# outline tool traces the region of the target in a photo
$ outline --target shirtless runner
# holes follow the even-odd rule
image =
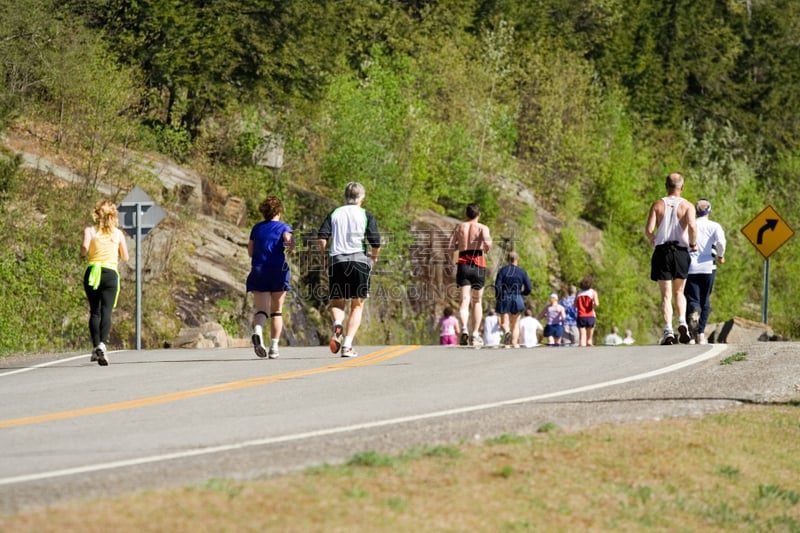
[[[482,343],[479,329],[482,319],[482,297],[484,288],[486,272],[486,264],[484,253],[488,251],[492,243],[489,230],[486,225],[479,223],[480,213],[480,207],[476,204],[469,204],[466,209],[467,220],[457,225],[450,238],[448,249],[458,251],[456,282],[461,294],[461,301],[459,309],[459,315],[461,323],[461,333],[459,341],[461,345],[468,345],[470,338],[470,303],[472,308],[471,336],[473,345],[478,345]]]

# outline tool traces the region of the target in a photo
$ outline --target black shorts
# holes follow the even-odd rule
[[[329,299],[332,300],[357,298],[364,299],[369,297],[371,267],[368,263],[353,261],[343,261],[345,262],[336,263],[329,266]]]
[[[681,247],[674,243],[667,243],[656,246],[651,259],[651,273],[650,277],[652,281],[683,279],[687,279],[690,263],[690,256],[687,248]]]
[[[457,266],[456,282],[459,287],[470,285],[473,290],[479,290],[484,288],[486,272],[486,268],[478,266],[474,264],[467,264],[459,263]]]

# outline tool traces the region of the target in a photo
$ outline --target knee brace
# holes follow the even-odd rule
[[[282,314],[281,312],[275,312],[277,313],[272,313],[271,312],[270,317],[275,317],[282,316]]]

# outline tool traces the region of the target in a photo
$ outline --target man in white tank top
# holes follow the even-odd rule
[[[672,300],[674,295],[676,311],[679,322],[678,330],[680,343],[690,343],[689,331],[686,322],[686,300],[683,292],[687,277],[690,263],[689,251],[697,251],[697,231],[694,204],[681,197],[684,183],[684,177],[678,172],[667,175],[665,183],[667,196],[658,200],[651,205],[645,228],[645,234],[651,244],[655,247],[651,260],[651,280],[658,282],[661,295],[662,312],[665,325],[661,344],[675,344],[676,339],[672,326],[673,311]]]

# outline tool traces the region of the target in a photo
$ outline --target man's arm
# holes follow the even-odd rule
[[[656,207],[657,203],[653,203],[650,208],[644,231],[644,233],[651,245],[655,245],[655,233],[657,225],[657,214]]]
[[[482,225],[482,238],[483,242],[482,247],[484,252],[488,251],[492,245],[492,241],[489,230],[488,226]]]
[[[696,214],[694,205],[686,199],[683,203],[685,208],[684,213],[685,226],[688,230],[689,246],[691,251],[697,251],[698,247],[697,242],[697,235]]]
[[[452,251],[456,250],[458,246],[458,236],[459,232],[460,224],[455,227],[451,233],[448,243],[447,250]]]
[[[376,218],[371,213],[367,213],[367,220],[366,241],[370,244],[371,248],[370,256],[373,264],[377,262],[380,251],[381,244],[380,239],[380,235],[377,224]]]
[[[726,249],[726,240],[725,236],[724,231],[718,224],[716,234],[716,240],[717,262],[721,264],[725,262],[725,258],[724,257]]]

